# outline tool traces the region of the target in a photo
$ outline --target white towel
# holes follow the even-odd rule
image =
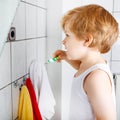
[[[49,83],[48,77],[45,66],[43,64],[42,65],[40,61],[36,60],[35,60],[31,63],[30,68],[30,77],[32,81],[35,91],[37,100],[38,100],[38,103],[39,107],[43,120],[50,120],[53,116],[55,112],[54,107],[56,104],[51,88],[50,84]]]

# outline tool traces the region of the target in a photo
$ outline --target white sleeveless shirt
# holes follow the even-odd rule
[[[81,73],[78,77],[74,77],[71,90],[70,108],[69,109],[69,120],[95,120],[95,117],[88,99],[87,95],[84,90],[83,85],[85,77],[91,72],[95,70],[100,69],[106,72],[110,78],[111,79],[112,87],[112,94],[111,94],[116,107],[115,96],[115,92],[114,87],[113,78],[108,65],[106,64],[97,64],[95,65],[94,65],[86,70],[85,72]]]

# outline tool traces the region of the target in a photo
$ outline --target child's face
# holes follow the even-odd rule
[[[75,34],[71,33],[70,31],[66,30],[65,32],[66,36],[64,40],[63,39],[63,43],[65,47],[67,55],[68,58],[72,60],[82,60],[80,59],[85,56],[82,55],[84,55],[86,48],[84,45],[84,40],[81,40],[76,37]]]

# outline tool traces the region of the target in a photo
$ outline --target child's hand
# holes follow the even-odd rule
[[[53,54],[53,57],[59,57],[59,61],[58,59],[57,62],[61,62],[61,60],[65,60],[67,57],[66,52],[62,50],[58,50],[54,52],[56,53]]]

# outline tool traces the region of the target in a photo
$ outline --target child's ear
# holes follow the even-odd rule
[[[93,41],[94,38],[93,37],[91,34],[87,34],[86,39],[84,41],[84,45],[88,47],[89,46],[90,46]]]

